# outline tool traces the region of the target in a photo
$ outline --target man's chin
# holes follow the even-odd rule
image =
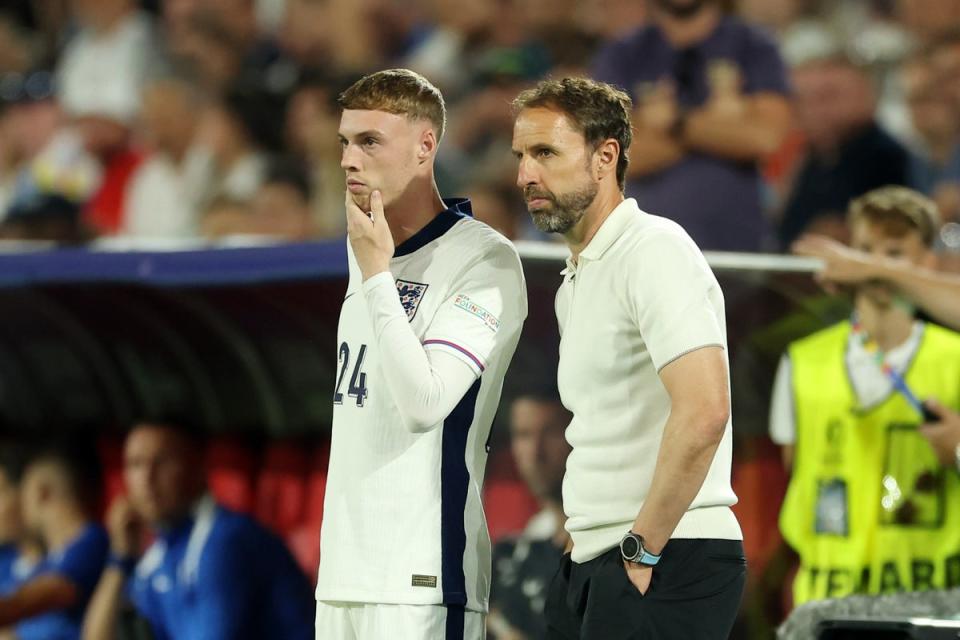
[[[568,232],[573,225],[571,221],[562,218],[555,215],[544,213],[539,214],[531,212],[532,221],[539,230],[545,233],[557,233],[564,234]]]

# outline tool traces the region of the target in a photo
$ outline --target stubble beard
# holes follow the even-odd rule
[[[553,205],[544,208],[528,209],[534,224],[542,232],[566,234],[582,219],[589,207],[595,199],[598,192],[597,184],[589,184],[581,189],[560,195],[554,194],[545,190],[539,190],[532,188],[525,189],[524,195],[526,200],[539,197],[549,200]]]

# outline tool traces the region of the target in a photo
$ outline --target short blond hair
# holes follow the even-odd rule
[[[931,247],[940,224],[940,216],[936,203],[925,195],[903,186],[887,185],[870,191],[852,201],[849,206],[847,219],[850,226],[860,220],[879,225],[887,236],[899,238],[910,232],[918,233],[926,246]]]
[[[407,69],[391,69],[372,73],[360,79],[338,96],[338,104],[344,110],[376,110],[404,116],[412,120],[428,120],[435,128],[438,141],[442,138],[446,123],[445,103],[441,92],[423,76]]]

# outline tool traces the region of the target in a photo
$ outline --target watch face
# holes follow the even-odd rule
[[[623,539],[621,543],[621,552],[623,557],[627,559],[634,559],[640,554],[640,542],[635,536],[628,536]]]

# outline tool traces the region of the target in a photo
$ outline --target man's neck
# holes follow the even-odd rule
[[[914,317],[907,311],[895,305],[880,307],[861,295],[855,302],[856,312],[863,329],[882,351],[888,352],[904,344],[909,338],[913,331]]]
[[[661,12],[657,19],[657,23],[669,43],[676,49],[683,49],[698,44],[706,39],[716,28],[722,18],[722,13],[719,7],[713,3],[706,3],[699,12],[689,18],[681,19],[667,13]]]
[[[73,507],[65,507],[54,516],[50,524],[44,532],[44,541],[48,552],[59,552],[75,540],[89,523],[89,519],[78,509]]]
[[[414,184],[385,210],[384,214],[390,227],[395,246],[399,246],[426,226],[440,212],[446,208],[441,197],[435,181],[431,178],[428,183]]]
[[[570,249],[573,263],[577,264],[580,253],[587,247],[604,222],[614,210],[624,199],[623,193],[618,190],[605,194],[601,190],[582,218],[571,230],[564,234],[565,239]]]

